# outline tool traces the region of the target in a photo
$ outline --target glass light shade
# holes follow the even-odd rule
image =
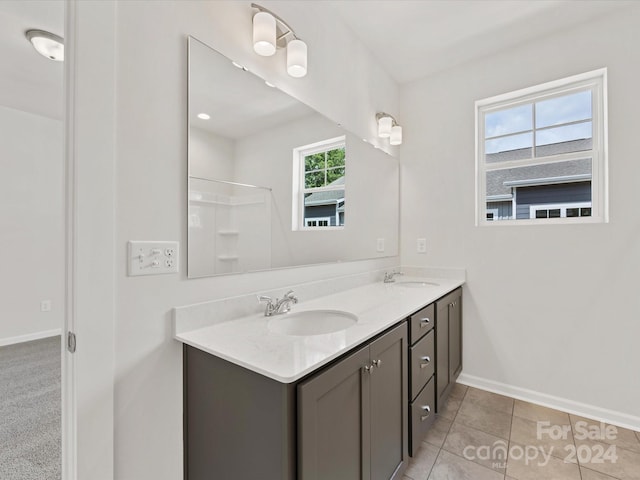
[[[290,76],[297,78],[304,77],[307,73],[307,47],[306,43],[298,39],[295,39],[288,42],[287,47],[287,71]]]
[[[266,12],[257,12],[253,18],[253,38],[254,50],[258,55],[265,56],[272,56],[276,51],[276,20],[272,15]]]
[[[385,116],[378,119],[378,136],[381,138],[387,138],[391,136],[393,119],[389,116]]]
[[[402,144],[402,127],[398,125],[392,127],[390,137],[390,145],[398,145]]]
[[[64,46],[62,38],[49,32],[37,30],[30,30],[25,33],[27,38],[32,44],[37,52],[51,60],[58,61],[64,61]]]

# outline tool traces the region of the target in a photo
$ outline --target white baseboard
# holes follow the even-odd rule
[[[52,329],[54,330],[43,331],[25,335],[4,338],[0,338],[0,346],[5,346],[20,343],[61,335],[63,329]]]
[[[457,380],[458,383],[525,401],[598,421],[633,430],[640,431],[640,417],[635,416],[595,406],[518,387],[490,380],[484,378],[461,373]]]

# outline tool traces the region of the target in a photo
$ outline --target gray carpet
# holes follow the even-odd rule
[[[61,476],[61,353],[60,336],[50,338],[0,347],[0,480],[60,480]]]

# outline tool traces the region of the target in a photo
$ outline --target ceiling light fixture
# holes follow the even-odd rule
[[[204,120],[208,120],[212,117],[206,113],[200,113],[196,116],[200,119]]]
[[[31,43],[38,53],[51,60],[58,61],[64,61],[64,43],[63,38],[46,31],[33,29],[25,32],[25,36]]]
[[[252,3],[251,8],[258,10],[253,17],[253,47],[255,52],[262,56],[271,56],[275,54],[277,48],[286,48],[287,54],[287,73],[294,78],[299,78],[304,77],[307,73],[307,46],[305,42],[299,39],[291,27],[282,19],[267,9],[257,4]]]
[[[402,144],[402,128],[398,123],[393,116],[384,112],[380,112],[376,114],[376,119],[378,127],[378,136],[381,138],[389,138],[390,145],[396,146]]]

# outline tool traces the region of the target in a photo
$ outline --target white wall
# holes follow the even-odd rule
[[[33,339],[62,328],[64,300],[63,165],[63,126],[61,121],[6,107],[0,105],[0,118],[2,173],[0,177],[0,244],[2,248],[2,289],[0,305],[0,345]],[[51,300],[51,312],[41,312],[40,303],[44,300]]]
[[[640,9],[636,6],[609,17],[484,58],[402,87],[401,92],[401,115],[405,129],[405,143],[402,148],[401,232],[403,264],[458,266],[468,268],[464,304],[464,376],[485,386],[578,410],[640,428],[640,384],[635,380],[640,362],[640,296],[637,291],[640,268],[640,218],[637,198],[640,167],[637,157],[640,64],[633,59],[640,42]],[[609,107],[610,224],[545,226],[474,227],[474,104],[476,100],[599,68],[609,67]],[[428,254],[418,255],[415,247],[417,237],[427,237]]]
[[[318,6],[321,2],[261,2],[289,21],[309,44],[309,76],[299,81],[286,77],[281,51],[276,58],[264,59],[253,54],[250,43],[251,13],[248,2],[125,2],[117,3],[116,36],[117,49],[116,82],[116,172],[114,192],[116,207],[115,242],[115,394],[114,405],[115,477],[119,480],[171,479],[182,478],[182,346],[172,339],[171,307],[297,283],[394,265],[398,258],[310,267],[253,274],[186,280],[186,249],[180,251],[180,275],[126,277],[126,241],[132,239],[165,240],[177,239],[186,246],[187,104],[187,34],[194,35],[227,55],[264,74],[298,98],[362,136],[375,129],[374,113],[378,110],[397,111],[398,89],[354,36]],[[83,127],[92,133],[104,125],[98,115],[88,115]],[[97,52],[104,46],[86,34],[78,39],[83,49],[94,47]],[[79,25],[98,21],[88,9],[79,8]],[[90,247],[91,233],[83,230],[77,239],[81,248]],[[82,94],[91,92],[91,81],[82,82]],[[90,74],[80,61],[76,75]],[[93,323],[86,313],[80,321],[89,328]],[[93,92],[99,100],[102,86]],[[83,107],[90,113],[90,100]]]

